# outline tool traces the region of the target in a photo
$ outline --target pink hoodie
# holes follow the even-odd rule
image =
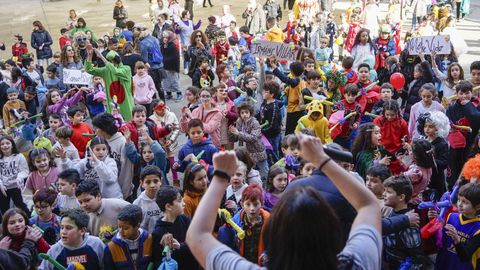
[[[213,144],[220,149],[221,146],[220,133],[221,122],[223,115],[222,113],[216,105],[204,116],[204,109],[202,104],[199,107],[192,111],[192,119],[200,119],[204,126],[204,133],[209,135]],[[182,117],[180,121],[180,128],[182,132],[188,133],[187,127],[190,120],[186,117]]]
[[[137,74],[133,76],[134,92],[134,99],[136,104],[146,105],[151,103],[154,95],[155,95],[156,90],[154,82],[151,76],[147,74],[140,76]]]

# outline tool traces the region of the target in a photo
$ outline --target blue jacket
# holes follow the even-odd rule
[[[169,185],[166,176],[166,168],[167,164],[166,155],[164,150],[156,140],[150,146],[152,151],[154,155],[154,159],[145,165],[153,165],[158,167],[162,170],[163,176],[162,185]],[[137,150],[133,142],[131,142],[126,145],[126,154],[128,158],[133,164],[138,164],[143,160],[140,154]]]
[[[255,71],[256,71],[256,63],[255,58],[251,55],[250,51],[246,51],[242,53],[241,58],[240,68],[240,72],[243,72],[243,69],[248,65],[252,66]]]
[[[149,64],[151,69],[158,69],[163,67],[163,55],[160,62],[153,62],[153,55],[152,57],[154,47],[158,48],[158,50],[161,55],[159,40],[152,36],[153,35],[148,35],[140,41],[140,49],[143,60]]]
[[[183,172],[191,161],[184,161],[184,158],[188,155],[192,153],[197,156],[203,149],[204,152],[201,158],[206,164],[213,165],[212,161],[213,157],[213,154],[219,151],[212,143],[210,137],[197,144],[193,144],[190,138],[185,145],[181,148],[178,155],[178,159],[181,166],[177,171]],[[213,166],[209,166],[209,172],[211,167],[213,170]]]
[[[120,238],[118,232],[110,242],[106,245],[104,253],[104,270],[129,270],[133,269],[142,270],[146,270],[152,258],[152,250],[153,238],[149,233],[142,229],[139,239],[138,254],[136,262],[136,266],[134,266],[130,253],[128,245],[125,241]]]

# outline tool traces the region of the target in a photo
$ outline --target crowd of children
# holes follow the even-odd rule
[[[353,1],[337,27],[334,12],[322,5],[322,10],[306,1],[296,1],[285,29],[281,29],[281,7],[270,0],[262,7],[252,0],[244,14],[247,23],[237,30],[235,17],[224,7],[224,16],[211,16],[205,33],[191,21],[192,9],[180,12],[177,0],[169,1],[168,8],[159,0],[153,35],[144,25],[118,19],[114,35],[97,38],[83,20],[70,11],[71,27],[62,29],[59,42],[62,52],[53,54],[55,61],[46,67],[36,65],[20,35],[15,35],[11,59],[1,64],[0,101],[2,108],[3,129],[0,138],[0,208],[2,226],[0,248],[22,253],[27,245],[33,254],[29,261],[29,269],[55,269],[54,260],[65,267],[81,264],[86,269],[145,269],[176,261],[179,269],[199,269],[206,264],[187,243],[191,220],[209,204],[202,204],[214,177],[230,179],[223,193],[213,232],[214,237],[251,263],[269,266],[269,240],[265,235],[271,216],[278,219],[279,203],[283,210],[290,183],[300,183],[326,176],[322,170],[332,159],[376,198],[381,209],[382,263],[370,269],[477,269],[480,225],[480,171],[480,61],[471,61],[468,80],[452,44],[451,55],[438,55],[435,51],[412,56],[400,39],[403,12],[390,8],[386,19],[378,17],[377,1]],[[254,56],[250,50],[258,40],[291,43],[297,52],[298,60]],[[407,36],[421,33],[429,26],[453,27],[448,16],[452,6],[435,6],[425,19],[414,16],[419,22]],[[331,157],[319,164],[300,155],[303,134],[315,137]],[[215,157],[226,150],[235,150],[236,166],[227,173],[214,166]],[[90,82],[80,85],[64,79],[69,70],[81,70],[92,75]],[[177,102],[186,101],[178,114],[170,107],[173,91],[177,94]],[[180,59],[192,85],[180,85]],[[326,194],[318,193],[330,204],[329,196],[342,196],[333,184]],[[345,243],[336,243],[338,254]],[[342,225],[356,226],[342,219]],[[402,5],[392,0],[389,6]]]

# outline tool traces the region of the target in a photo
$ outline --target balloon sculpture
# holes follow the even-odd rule
[[[440,248],[442,245],[442,238],[443,234],[442,229],[445,221],[444,220],[448,210],[452,207],[453,203],[452,201],[456,196],[460,186],[456,185],[451,193],[447,192],[442,196],[439,202],[423,202],[419,204],[418,209],[426,209],[430,208],[441,209],[440,214],[435,218],[431,220],[431,221],[421,228],[421,235],[423,239],[429,239],[432,235],[436,235],[436,246]]]

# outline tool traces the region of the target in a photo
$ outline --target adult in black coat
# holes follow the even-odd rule
[[[46,61],[47,65],[51,64],[53,55],[51,47],[52,43],[53,45],[52,39],[48,31],[47,32],[40,21],[33,21],[33,27],[34,29],[31,35],[31,45],[36,51],[36,55],[39,65],[42,66],[44,61]]]

